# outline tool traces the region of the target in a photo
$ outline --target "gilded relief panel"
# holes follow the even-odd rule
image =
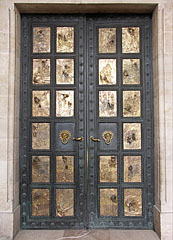
[[[48,156],[32,156],[32,182],[49,182],[50,180],[50,157]]]
[[[125,53],[139,53],[140,51],[140,28],[138,27],[125,27],[127,28],[122,28],[122,52]]]
[[[32,116],[37,117],[48,117],[50,114],[50,91],[32,91]]]
[[[140,91],[123,91],[123,116],[126,117],[140,117],[141,115],[141,100]]]
[[[61,91],[56,91],[56,116],[59,117],[70,117],[74,116],[74,91],[70,91],[60,90]]]
[[[56,156],[56,182],[74,182],[74,156]]]
[[[32,123],[32,149],[49,149],[50,147],[50,124],[48,123]]]
[[[102,85],[116,85],[116,59],[99,59],[99,84]]]
[[[118,202],[117,189],[113,188],[109,188],[107,189],[100,189],[100,215],[103,216],[117,216],[118,214]]]
[[[140,59],[123,59],[123,84],[140,84]]]
[[[100,182],[117,182],[117,156],[100,156]]]
[[[56,189],[56,216],[61,217],[70,216],[74,216],[74,190],[72,189]]]
[[[32,216],[48,216],[50,215],[49,208],[50,201],[49,190],[47,189],[32,189]]]
[[[50,84],[50,59],[33,59],[33,72],[32,83],[35,84]]]
[[[99,53],[116,53],[116,28],[99,28]]]
[[[124,156],[124,182],[141,182],[141,156]]]
[[[59,84],[74,84],[74,59],[57,59],[56,62],[56,83]]]
[[[140,189],[131,189],[127,188],[129,189],[124,189],[124,216],[142,216],[142,190]]]
[[[117,115],[117,92],[115,91],[99,91],[99,117],[116,117]]]
[[[50,27],[34,27],[33,30],[33,52],[36,53],[46,53],[50,52]]]
[[[57,27],[57,34],[56,51],[59,52],[68,52],[66,53],[74,52],[74,28],[72,27]]]
[[[141,149],[141,123],[124,123],[123,126],[123,145],[124,149]]]

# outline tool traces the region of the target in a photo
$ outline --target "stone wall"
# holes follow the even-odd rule
[[[155,229],[162,240],[172,240],[173,236],[173,160],[172,140],[173,136],[173,98],[173,4],[172,0],[113,0],[84,0],[66,0],[65,2],[69,7],[63,7],[64,0],[0,0],[0,97],[0,192],[0,239],[7,239],[11,240],[20,228],[19,184],[19,159],[18,155],[19,149],[19,111],[20,67],[20,12],[30,13],[47,12],[86,12],[125,12],[139,13],[142,12],[153,12],[153,68],[154,90],[154,118],[155,140],[155,198],[154,215]]]

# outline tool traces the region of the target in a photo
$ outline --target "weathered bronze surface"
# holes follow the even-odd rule
[[[123,126],[123,145],[124,149],[141,149],[141,123],[124,123]]]
[[[141,156],[124,156],[124,182],[141,182]]]
[[[140,59],[123,59],[123,84],[140,84]]]
[[[100,215],[103,216],[117,216],[118,214],[118,202],[117,189],[113,188],[109,188],[107,189],[100,189]]]
[[[129,189],[124,189],[124,215],[127,216],[142,216],[142,190],[140,189],[131,189],[127,188]]]
[[[50,59],[33,59],[33,76],[32,83],[35,84],[50,84]]]
[[[74,59],[56,59],[56,83],[59,84],[74,84]]]
[[[102,85],[116,85],[116,59],[99,59],[99,84]]]
[[[48,189],[33,189],[32,192],[32,216],[48,216],[50,215],[49,206],[50,202],[48,201],[50,200],[49,191]]]
[[[100,156],[100,182],[117,182],[117,156]]]
[[[99,91],[99,117],[116,117],[117,115],[117,92],[115,91]]]
[[[32,182],[49,182],[50,180],[50,156],[32,156]]]
[[[43,53],[50,52],[50,27],[34,27],[33,30],[33,52],[36,53]]]
[[[138,27],[125,27],[127,28],[122,28],[122,52],[125,53],[139,53],[140,51],[140,28]]]
[[[49,149],[50,147],[50,124],[48,123],[32,123],[32,148],[35,149]]]
[[[116,28],[99,28],[99,53],[115,53],[116,51]]]
[[[141,115],[141,100],[140,91],[123,91],[123,116],[126,117],[140,117]]]
[[[69,216],[73,216],[74,214],[74,190],[72,189],[56,189],[56,216],[60,217]]]
[[[37,117],[48,117],[50,114],[50,91],[32,91],[32,116]]]
[[[56,182],[74,182],[74,156],[56,156]]]
[[[57,34],[56,51],[59,52],[74,52],[74,28],[72,27],[57,27]]]
[[[74,91],[70,90],[72,91],[59,90],[61,91],[56,91],[56,116],[59,117],[70,117],[74,115]]]
[[[105,143],[109,145],[114,137],[114,133],[111,131],[104,131],[102,134],[103,140],[104,138]]]

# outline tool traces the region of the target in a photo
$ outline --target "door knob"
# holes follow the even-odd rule
[[[94,142],[100,142],[100,139],[95,138],[92,136],[89,138]]]
[[[83,141],[84,139],[82,135],[81,137],[75,138],[73,138],[73,141]]]

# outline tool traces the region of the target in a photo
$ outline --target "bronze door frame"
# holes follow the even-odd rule
[[[126,229],[153,229],[153,203],[154,199],[153,174],[153,114],[152,71],[151,38],[151,15],[145,14],[135,15],[111,14],[93,15],[89,14],[79,15],[25,15],[22,18],[21,79],[20,135],[20,176],[21,228],[26,229],[60,229],[101,228]],[[74,105],[75,109],[74,116],[67,118],[56,118],[56,90],[75,91]],[[75,69],[75,85],[56,85],[56,58],[74,59]],[[137,90],[141,92],[141,117],[133,118],[124,118],[122,109],[123,91]],[[56,183],[56,156],[62,156],[66,154],[74,156],[74,183]],[[140,72],[141,81],[138,86],[122,85],[122,59],[139,58],[141,63]],[[74,189],[74,216],[60,217],[56,215],[56,189]],[[116,86],[98,85],[98,61],[105,58],[110,59],[115,57],[117,70],[116,76],[117,82]],[[64,26],[74,27],[75,31],[74,41],[75,47],[75,52],[69,53],[56,53],[56,28]],[[32,150],[32,123],[49,123],[50,129],[50,150]],[[124,216],[124,189],[141,189],[142,195],[142,216]],[[45,183],[32,183],[32,156],[50,156],[50,181]],[[49,58],[51,63],[50,78],[50,85],[32,85],[32,61],[36,59]],[[141,138],[142,146],[140,150],[123,149],[123,123],[139,123],[141,127]],[[99,101],[99,91],[117,91],[117,117],[98,117]],[[50,117],[32,117],[32,94],[34,90],[50,91]],[[99,156],[107,156],[117,156],[117,182],[110,183],[100,182],[99,173]],[[32,27],[50,27],[51,35],[50,39],[51,47],[50,53],[33,53]],[[122,27],[140,27],[140,53],[122,53]],[[116,53],[106,54],[98,54],[98,28],[116,28]],[[32,216],[32,189],[49,189],[49,216]],[[137,156],[141,156],[141,182],[124,182],[124,166],[123,162],[124,156]],[[116,189],[117,195],[115,199],[117,206],[117,216],[101,216],[100,211],[100,189]],[[58,145],[59,132],[66,128],[71,134],[71,139],[67,145]],[[102,135],[105,131],[113,132],[113,142],[114,150],[104,139]],[[85,139],[78,139],[81,135]],[[72,138],[78,138],[74,142]]]

